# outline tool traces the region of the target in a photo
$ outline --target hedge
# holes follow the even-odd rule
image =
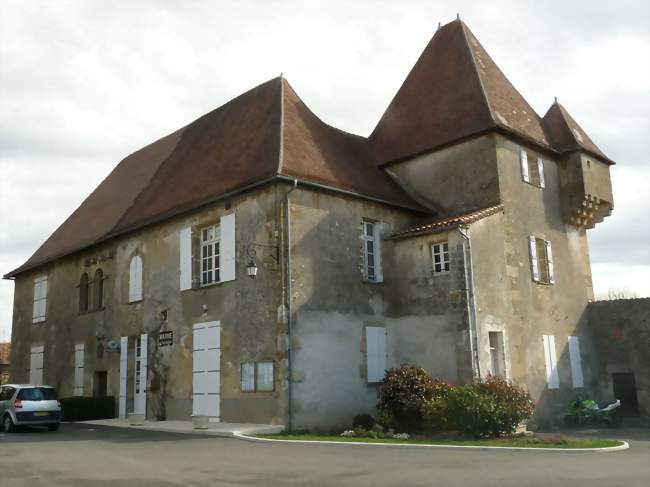
[[[62,417],[62,421],[78,421],[115,418],[116,402],[114,396],[107,396],[105,397],[75,397],[61,398],[59,401],[61,405]]]

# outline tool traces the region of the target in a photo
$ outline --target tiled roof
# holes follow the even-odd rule
[[[196,207],[219,196],[282,176],[346,191],[407,208],[426,211],[409,197],[378,165],[365,139],[334,128],[324,123],[309,110],[284,78],[278,77],[243,94],[186,126],[125,158],[75,211],[21,267],[7,274],[8,277],[152,222]]]
[[[492,130],[499,130],[514,134],[536,145],[553,150],[542,127],[540,118],[505,76],[465,24],[459,19],[442,27],[436,32],[390,104],[370,137],[380,160],[383,164],[408,158]]]
[[[393,234],[391,238],[402,238],[440,231],[472,223],[497,213],[503,210],[503,205],[499,204],[459,215],[438,219],[426,224],[413,227]]]
[[[593,155],[607,163],[614,164],[607,156],[605,156],[602,152],[562,105],[561,106],[556,100],[543,117],[543,124],[549,139],[556,150],[562,153],[582,150]]]

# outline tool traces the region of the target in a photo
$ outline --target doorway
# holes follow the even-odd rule
[[[93,397],[103,397],[107,396],[107,371],[94,371],[93,390]]]
[[[620,373],[612,373],[614,398],[621,400],[621,411],[624,416],[631,417],[639,417],[639,412],[636,387],[634,375],[632,372],[622,372]]]

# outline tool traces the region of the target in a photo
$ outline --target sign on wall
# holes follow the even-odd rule
[[[159,346],[159,347],[170,346],[174,345],[173,344],[173,331],[161,331],[159,335],[159,340],[158,338]]]

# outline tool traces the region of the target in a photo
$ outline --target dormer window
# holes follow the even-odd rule
[[[545,188],[544,165],[544,161],[542,157],[524,149],[526,148],[520,148],[520,162],[523,181],[534,186],[541,188]]]

